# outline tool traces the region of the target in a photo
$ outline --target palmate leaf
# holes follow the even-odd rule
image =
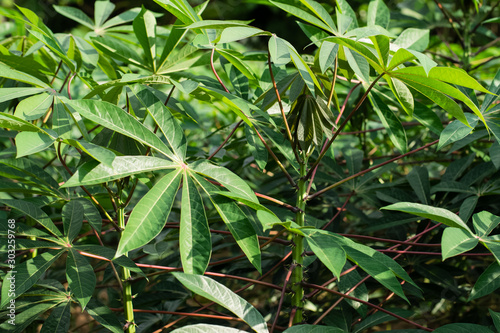
[[[71,248],[68,253],[66,264],[66,275],[70,289],[77,299],[84,310],[92,295],[96,284],[96,277],[93,269],[85,257],[78,253],[75,249]]]
[[[65,103],[73,108],[84,117],[101,125],[131,138],[139,142],[157,150],[172,160],[179,160],[171,152],[169,148],[150,130],[131,115],[117,106],[108,102],[93,100],[67,100]]]
[[[267,333],[268,331],[266,323],[261,314],[252,305],[223,285],[205,276],[186,274],[178,272],[174,272],[173,274],[177,280],[183,284],[186,288],[199,295],[224,307],[246,322],[255,332],[262,333]]]
[[[261,254],[257,234],[252,224],[247,217],[234,201],[226,197],[217,194],[219,189],[198,175],[194,174],[193,177],[200,186],[209,197],[214,206],[231,233],[238,245],[245,254],[252,265],[261,273]]]
[[[3,280],[5,282],[13,278],[15,281],[15,296],[12,296],[9,291],[10,287],[10,283],[2,283],[0,308],[4,308],[11,300],[17,298],[33,286],[47,269],[66,251],[64,250],[53,250],[51,251],[45,252],[23,262],[24,263],[17,264],[15,270],[10,270],[5,276]]]
[[[203,275],[208,265],[210,258],[212,245],[211,240],[211,236],[207,219],[202,199],[193,181],[187,172],[184,172],[183,179],[179,240],[179,245],[183,271],[190,274],[199,274]]]
[[[171,162],[167,160],[155,157],[147,156],[117,156],[113,161],[110,166],[94,161],[87,162],[82,165],[67,182],[60,187],[69,187],[91,185],[103,183],[133,175],[139,173],[147,172],[166,169],[173,169],[179,167],[178,163]]]
[[[177,193],[182,175],[182,169],[178,169],[164,176],[155,185],[136,205],[121,236],[116,255],[117,258],[130,251],[145,245],[160,233],[165,224]]]

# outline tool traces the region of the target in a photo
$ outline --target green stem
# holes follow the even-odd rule
[[[304,241],[304,237],[300,235],[296,234],[293,237],[294,246],[292,250],[293,270],[291,279],[293,296],[292,297],[292,306],[296,311],[293,320],[293,324],[303,323],[303,302],[304,292],[302,284],[303,282],[303,263]],[[304,226],[305,220],[305,210],[307,194],[306,180],[304,176],[307,174],[307,161],[304,161],[304,163],[300,165],[300,179],[298,183],[298,189],[296,206],[298,210],[296,214],[296,223],[300,226]]]
[[[123,281],[123,303],[124,311],[126,322],[126,326],[128,326],[126,330],[127,333],[134,333],[136,332],[134,320],[134,310],[132,300],[131,274],[129,268],[122,267]],[[124,208],[118,208],[118,222],[121,229],[125,228],[125,215]],[[127,252],[125,255],[127,256]]]

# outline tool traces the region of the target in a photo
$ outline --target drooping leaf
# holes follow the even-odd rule
[[[288,4],[290,3],[279,1],[281,2],[275,1],[269,1],[274,5],[279,8],[299,18],[316,26],[332,33],[336,33],[332,26],[331,28],[319,18],[298,7]],[[326,20],[326,14],[325,17]]]
[[[163,228],[170,213],[176,194],[178,190],[182,174],[180,168],[164,176],[155,185],[136,205],[121,236],[116,255],[118,257],[130,251],[145,245],[160,233]]]
[[[235,328],[217,325],[209,324],[195,324],[193,325],[189,325],[179,328],[175,329],[172,333],[243,333],[246,332]]]
[[[224,307],[246,322],[255,332],[262,333],[267,333],[268,331],[266,323],[261,314],[250,304],[245,300],[230,290],[230,289],[206,276],[202,276],[182,273],[178,272],[174,272],[173,274],[177,280],[183,284],[186,288],[199,295]]]
[[[402,211],[403,212],[419,216],[433,220],[455,228],[460,228],[465,230],[471,232],[468,226],[455,214],[446,209],[415,203],[404,202],[400,202],[382,208],[382,209]]]
[[[55,5],[52,7],[56,10],[55,11],[62,15],[75,21],[93,30],[94,28],[94,24],[93,20],[89,17],[81,10],[77,8],[68,6],[59,6]]]
[[[202,199],[191,177],[185,172],[183,178],[182,200],[181,207],[180,227],[179,236],[179,247],[183,270],[185,273],[194,274],[199,274],[203,275],[208,265],[210,258],[212,245],[209,227]]]

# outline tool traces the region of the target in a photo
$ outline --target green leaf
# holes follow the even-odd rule
[[[413,117],[419,122],[430,130],[435,134],[440,135],[443,129],[443,126],[440,118],[431,109],[420,103],[416,102],[414,108]]]
[[[171,13],[180,20],[186,25],[188,25],[198,21],[201,21],[201,17],[196,13],[186,0],[153,0],[158,4]]]
[[[430,196],[430,185],[428,171],[426,167],[417,166],[413,168],[411,172],[407,175],[407,179],[410,185],[415,192],[420,201],[424,204],[428,205],[431,201]]]
[[[466,222],[469,220],[473,213],[475,209],[479,199],[479,197],[475,195],[465,199],[460,206],[459,211],[459,215],[462,220]],[[477,233],[477,228],[476,231]]]
[[[200,160],[189,165],[189,168],[195,172],[206,177],[210,177],[225,187],[230,191],[245,198],[250,201],[258,204],[259,202],[255,194],[250,187],[245,181],[228,169],[220,166],[215,165],[206,160]]]
[[[44,150],[48,148],[55,142],[55,138],[39,132],[20,132],[16,137],[16,143],[17,153],[16,157],[18,158],[31,155]]]
[[[404,153],[407,152],[407,142],[406,133],[401,123],[393,111],[388,108],[386,103],[383,102],[377,94],[372,91],[372,92],[369,96],[370,101],[377,115],[386,129],[390,139],[394,145],[399,151]]]
[[[211,240],[211,236],[207,219],[202,199],[193,181],[189,176],[187,172],[184,172],[182,195],[180,224],[179,239],[179,247],[183,270],[185,273],[194,274],[199,274],[203,275],[207,267],[210,260],[212,245]]]
[[[414,104],[414,100],[413,96],[411,92],[405,84],[399,80],[394,78],[386,78],[390,88],[396,97],[399,103],[403,109],[408,115],[412,116],[415,108]]]
[[[66,264],[66,275],[71,291],[75,296],[84,310],[92,295],[96,284],[96,277],[93,268],[89,263],[86,258],[76,251],[75,249],[71,248],[68,253]]]
[[[281,220],[270,210],[264,206],[260,204],[250,200],[247,198],[233,192],[221,191],[212,191],[211,194],[218,194],[240,202],[255,210],[256,210],[257,216],[263,225],[264,229],[271,228],[273,224],[277,223],[281,223]]]
[[[310,233],[305,230],[304,231],[307,236],[306,239],[308,244],[311,248],[314,253],[329,270],[339,279],[343,268],[346,262],[346,254],[342,247],[338,245],[335,241],[332,241],[332,237],[327,234],[312,232]]]
[[[303,20],[312,24],[329,32],[333,33],[337,32],[333,28],[324,23],[322,20],[311,14],[295,6],[289,4],[285,2],[281,2],[275,1],[270,0],[271,3],[277,7]],[[313,2],[307,1],[311,4]]]
[[[360,55],[368,61],[368,62],[377,72],[382,73],[384,72],[384,68],[380,65],[380,61],[373,52],[360,42],[357,42],[348,38],[340,37],[330,37],[325,40],[335,43],[339,44],[346,47]],[[367,77],[370,73],[364,73]]]
[[[98,210],[94,205],[93,203],[88,200],[84,198],[82,198],[78,200],[78,201],[83,208],[84,212],[84,216],[85,218],[92,227],[93,228],[99,233],[101,232],[102,223],[102,219],[100,214]]]
[[[320,64],[321,73],[325,73],[327,69],[334,65],[337,54],[339,49],[339,45],[337,44],[326,41],[324,41],[321,45],[319,51],[319,66]]]
[[[235,202],[228,198],[217,194],[219,192],[217,187],[195,174],[194,177],[203,190],[208,194],[211,201],[220,216],[228,228],[238,245],[245,254],[252,265],[261,273],[261,257],[260,248],[256,232],[252,224],[244,213]],[[245,193],[242,197],[246,197]]]
[[[81,10],[77,8],[68,6],[59,6],[55,5],[52,7],[56,10],[55,11],[62,15],[79,23],[91,29],[92,30],[94,30],[94,24],[93,20],[89,17]]]
[[[42,129],[20,118],[10,114],[2,112],[0,115],[0,127],[15,131],[21,131],[38,132],[47,133]]]
[[[0,326],[0,330],[3,332],[16,333],[22,333],[26,332],[26,328],[28,328],[32,322],[39,318],[39,316],[48,311],[52,308],[58,304],[53,301],[46,301],[38,304],[34,302],[25,306],[20,309],[16,315],[15,320],[15,325],[11,325],[7,320],[3,322]]]
[[[216,325],[208,324],[196,324],[192,325],[189,325],[173,330],[172,333],[243,333],[246,332],[235,328]]]
[[[223,285],[215,281],[208,277],[177,272],[172,273],[178,281],[183,284],[186,288],[199,295],[211,301],[216,303],[230,311],[243,320],[256,332],[261,333],[267,333],[268,331],[266,322],[260,313],[252,305]]]
[[[46,91],[46,89],[42,88],[23,87],[21,88],[2,87],[2,89],[0,89],[0,103],[14,99],[26,96],[28,96],[41,93],[42,92]]]
[[[441,81],[449,82],[453,80],[453,84],[460,76],[464,81],[459,85],[475,89],[475,80],[470,77],[459,70],[444,70],[440,69],[436,70],[436,66],[429,71],[428,78],[423,67],[418,66],[414,66],[397,70],[390,73],[390,75],[394,76],[421,93],[436,103],[459,120],[467,125],[467,121],[461,108],[452,100],[444,95],[445,94],[451,97],[459,100],[463,102],[485,123],[485,119],[475,104],[465,95],[457,89]],[[442,78],[436,79],[440,73],[449,73],[453,79]]]
[[[153,92],[143,86],[136,85],[133,89],[135,95],[148,112],[155,122],[167,141],[169,146],[180,161],[184,160],[186,156],[187,143],[182,128],[172,114],[161,100],[153,94]]]
[[[329,31],[335,33],[336,31],[335,23],[333,21],[330,15],[324,7],[319,3],[315,1],[309,0],[300,0],[300,2],[304,5],[322,21],[329,27]]]
[[[146,156],[117,156],[113,161],[110,167],[102,163],[98,163],[97,161],[91,161],[82,165],[67,182],[60,187],[72,187],[98,184],[122,178],[139,173],[154,171],[156,170],[171,169],[179,167],[179,165],[177,164],[161,158]]]
[[[3,281],[15,281],[15,295],[10,295],[13,293],[9,291],[10,283],[3,283],[1,292],[2,298],[0,304],[0,308],[4,308],[8,303],[9,305],[11,299],[17,298],[33,286],[47,269],[59,258],[61,254],[65,252],[63,249],[58,251],[51,251],[45,252],[25,261],[22,263],[16,265],[16,269],[8,272],[3,279]]]
[[[379,312],[366,317],[362,321],[355,325],[352,332],[355,333],[360,333],[365,332],[376,326],[381,326],[383,327],[382,323],[390,322],[398,319],[395,317],[383,312]],[[407,318],[414,314],[414,312],[407,310],[399,308],[389,308],[390,311],[404,318]],[[390,330],[395,333],[400,332],[400,330]],[[419,329],[416,333],[423,333]],[[389,324],[386,325],[390,327]]]
[[[474,237],[471,233],[465,231],[465,230],[457,228],[445,228],[443,234],[441,243],[442,255],[442,259],[443,261],[450,257],[455,256],[470,250],[474,248],[478,243],[478,239]]]
[[[54,308],[49,316],[45,321],[41,329],[40,333],[64,333],[68,332],[70,326],[71,320],[71,315],[70,311],[71,307],[71,302],[67,301],[69,302],[65,302]]]
[[[352,52],[349,48],[345,47],[344,49],[344,53],[346,57],[348,63],[351,68],[359,79],[369,84],[370,80],[369,76],[370,70],[369,64],[366,58],[362,55],[356,52]]]
[[[131,214],[127,224],[121,236],[116,255],[117,258],[128,252],[145,245],[159,234],[163,228],[169,215],[176,195],[178,190],[181,178],[181,168],[166,175],[158,181],[155,185],[137,204]]]
[[[144,65],[142,60],[139,55],[135,52],[133,48],[114,38],[107,36],[101,37],[90,37],[95,47],[109,57],[147,70],[151,70],[148,66]]]
[[[155,61],[156,57],[156,19],[154,15],[143,7],[140,13],[134,18],[133,24],[134,32],[144,51],[146,58],[149,67],[153,69],[153,72],[156,72],[156,65]]]
[[[490,94],[486,95],[483,102],[481,106],[481,112],[483,112],[484,113],[497,98],[499,96],[495,96],[500,93],[500,70],[498,70],[489,87],[488,86],[488,91],[490,91]]]
[[[245,39],[252,36],[265,35],[271,35],[271,33],[267,32],[255,27],[230,27],[223,30],[219,38],[215,40],[218,45],[228,43]]]
[[[116,157],[115,153],[108,149],[86,141],[84,140],[75,140],[70,139],[62,141],[68,144],[81,150],[85,153],[89,155],[96,160],[104,164],[109,167],[113,167],[113,162]]]
[[[390,17],[390,13],[389,9],[385,4],[383,0],[371,0],[368,7],[367,21],[367,25],[370,26],[377,25],[382,27],[386,29],[389,27]]]
[[[494,325],[497,331],[500,331],[500,313],[498,312],[494,312],[493,310],[489,309],[488,308],[491,317],[493,320]]]
[[[306,325],[298,325],[290,327],[283,332],[284,333],[346,333],[343,329],[335,327],[324,326],[318,325],[310,325],[304,324]]]
[[[24,214],[32,218],[41,225],[54,235],[60,238],[62,235],[58,228],[55,225],[47,214],[41,209],[34,204],[30,202],[21,200],[5,199],[0,199],[0,201],[7,206],[11,207],[20,211]]]
[[[87,303],[86,311],[98,322],[103,326],[109,330],[114,333],[123,333],[123,327],[117,318],[116,314],[111,311],[108,307],[93,299],[92,299]]]
[[[471,292],[467,301],[468,302],[482,297],[491,294],[500,287],[500,264],[497,262],[493,262],[479,277],[471,291]]]
[[[475,324],[461,323],[455,323],[451,324],[448,324],[440,327],[434,330],[433,332],[438,333],[468,333],[472,332],[477,333],[494,333],[494,332],[484,326]]]
[[[287,40],[283,40],[286,45],[288,46],[291,59],[298,71],[305,83],[312,95],[315,96],[315,87],[318,87],[321,91],[321,86],[315,75],[304,60],[292,45]]]
[[[268,158],[268,152],[267,150],[254,131],[249,126],[245,126],[245,135],[248,145],[249,149],[254,157],[256,163],[262,171],[264,170],[267,164]]]
[[[14,69],[4,63],[0,62],[0,77],[6,78],[26,83],[43,88],[51,88],[48,84],[40,80],[35,77],[23,72]]]
[[[466,125],[462,122],[456,120],[447,125],[441,133],[438,144],[437,149],[438,150],[447,145],[460,140],[472,133],[471,127]],[[466,117],[469,124],[474,128],[477,123],[477,117],[473,117],[467,113]]]
[[[500,223],[500,217],[492,214],[487,211],[482,211],[482,212],[474,214],[473,219],[473,225],[478,237],[482,238],[488,236]]]
[[[465,71],[459,68],[447,67],[433,67],[429,72],[428,77],[460,86],[465,87],[483,92],[489,94],[493,94],[485,88]]]
[[[54,95],[49,93],[44,92],[40,94],[28,97],[22,100],[16,107],[15,116],[19,117],[25,120],[35,120],[39,118],[44,115],[52,104],[54,100]]]
[[[254,74],[252,70],[248,65],[246,62],[241,59],[240,60],[239,54],[234,51],[230,50],[216,49],[216,51],[220,54],[228,61],[240,71],[251,81],[256,81],[255,75]]]
[[[399,46],[403,49],[409,49],[421,52],[425,51],[427,49],[429,42],[429,30],[425,29],[409,28],[405,29],[393,43]]]
[[[115,8],[115,5],[109,1],[96,1],[94,7],[94,17],[95,19],[96,27],[102,27],[104,28],[103,24],[109,17]],[[109,27],[110,21],[114,20],[113,19],[109,21],[108,21],[105,26]],[[117,17],[113,18],[116,19]]]
[[[359,26],[357,21],[356,14],[352,8],[347,1],[348,0],[336,0],[337,7],[339,10],[339,12],[346,16],[350,17],[352,20],[352,24],[351,29],[359,28],[357,27]]]
[[[465,230],[471,232],[468,226],[455,214],[445,209],[416,203],[404,202],[400,202],[382,208],[382,209],[393,210],[399,211],[415,215],[433,220],[455,228],[460,228]]]
[[[170,151],[166,145],[152,132],[131,115],[117,106],[107,102],[94,100],[69,100],[65,103],[72,107],[84,117],[112,130],[122,134],[159,151],[172,160],[178,160]]]
[[[271,59],[275,66],[279,67],[283,66],[287,64],[291,61],[290,52],[287,45],[283,39],[279,38],[274,34],[269,40],[268,45],[269,52],[271,57]]]
[[[62,213],[62,217],[64,229],[64,232],[69,242],[72,242],[79,233],[81,229],[83,223],[84,213],[84,208],[78,200],[72,200],[63,206]]]

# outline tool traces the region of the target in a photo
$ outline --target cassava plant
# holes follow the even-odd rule
[[[500,172],[499,71],[481,72],[496,65],[500,51],[488,49],[496,43],[497,5],[479,1],[444,4],[438,1],[398,1],[399,8],[389,9],[382,0],[374,0],[356,7],[343,0],[328,4],[311,0],[267,2],[267,6],[288,16],[286,24],[295,25],[292,16],[311,43],[303,53],[289,40],[243,21],[202,19],[209,1],[193,7],[185,0],[154,0],[175,22],[167,27],[156,24],[162,13],[134,7],[114,16],[114,3],[96,0],[93,18],[75,7],[53,6],[56,13],[81,25],[70,33],[54,33],[35,12],[25,7],[1,8],[5,28],[0,45],[0,124],[1,130],[0,189],[3,264],[0,308],[1,332],[88,332],[92,331],[133,332],[326,332],[492,332],[500,329],[500,311],[495,292],[500,286],[499,208]]]

